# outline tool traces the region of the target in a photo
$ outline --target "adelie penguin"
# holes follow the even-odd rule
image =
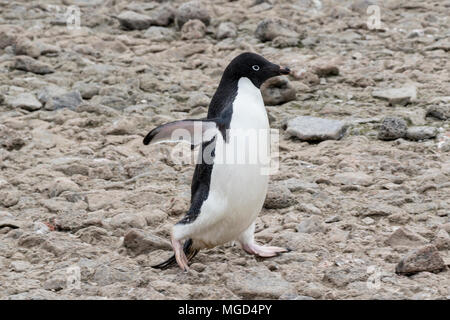
[[[237,135],[244,130],[255,130],[269,133],[270,129],[268,119],[260,89],[261,85],[268,79],[272,77],[289,74],[290,70],[270,62],[261,56],[253,53],[242,53],[231,61],[224,72],[219,85],[210,103],[206,119],[181,120],[165,124],[154,129],[147,134],[143,141],[145,145],[164,142],[186,140],[193,147],[200,145],[205,152],[199,152],[199,160],[195,168],[191,186],[191,198],[190,207],[186,214],[172,229],[171,242],[175,254],[166,261],[153,267],[164,269],[177,262],[181,269],[188,270],[188,262],[203,248],[210,248],[236,240],[246,252],[262,257],[272,257],[289,250],[279,247],[258,245],[254,240],[255,220],[263,206],[268,188],[269,175],[261,173],[265,164],[259,161],[253,162],[248,159],[255,159],[251,153],[269,154],[270,143],[258,143],[258,148],[248,144],[238,142],[230,138]],[[248,154],[244,162],[223,161],[227,154],[234,154]],[[189,134],[179,135],[181,131]]]

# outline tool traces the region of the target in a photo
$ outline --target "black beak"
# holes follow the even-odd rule
[[[283,68],[280,67],[279,73],[281,74],[279,75],[287,75],[289,74],[291,70],[287,67]]]

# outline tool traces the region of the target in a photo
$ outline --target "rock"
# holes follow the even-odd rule
[[[439,250],[450,250],[450,237],[449,233],[445,230],[444,229],[440,229],[435,236],[435,237],[432,242],[436,247]]]
[[[327,61],[321,60],[320,62],[316,62],[314,66],[312,67],[312,71],[319,77],[326,77],[335,76],[339,75],[339,68],[335,62],[331,61]]]
[[[49,65],[39,61],[27,56],[18,56],[15,61],[14,68],[16,69],[43,75],[46,74],[53,73],[54,71]]]
[[[426,116],[428,116],[436,118],[440,120],[445,120],[450,119],[450,104],[446,104],[448,105],[434,105],[428,108],[426,114]]]
[[[126,30],[141,30],[149,28],[152,22],[152,20],[149,16],[137,13],[133,11],[125,11],[120,13],[117,17],[122,27]]]
[[[298,206],[298,208],[300,211],[315,215],[319,215],[321,214],[321,210],[315,206],[311,203],[300,203]]]
[[[175,9],[171,6],[167,4],[165,5],[161,5],[151,12],[151,25],[162,26],[167,26],[171,24],[174,20],[175,16]]]
[[[373,91],[372,94],[373,97],[383,99],[388,101],[390,105],[405,105],[416,99],[417,95],[417,90],[415,86],[407,86],[401,88],[381,89]]]
[[[100,86],[94,83],[88,83],[80,81],[80,82],[75,83],[72,88],[74,90],[80,92],[81,97],[84,99],[90,99],[94,96],[99,94]]]
[[[295,204],[295,200],[290,191],[286,186],[279,184],[270,184],[264,204],[264,207],[268,209],[279,209],[289,207]]]
[[[312,216],[300,222],[296,228],[297,232],[304,233],[309,233],[324,232],[325,228],[323,223],[321,219],[317,216]]]
[[[143,229],[147,224],[146,220],[145,219],[142,215],[138,214],[126,213],[122,213],[115,215],[109,222],[110,226],[115,229],[123,228],[124,229],[134,228]]]
[[[287,121],[287,127],[286,131],[290,136],[294,136],[298,138],[303,141],[308,141],[312,142],[321,141],[332,139],[333,140],[337,140],[341,138],[344,134],[346,130],[348,125],[343,121],[327,119],[309,116],[300,116]]]
[[[13,189],[11,190],[2,190],[0,193],[0,204],[7,208],[15,205],[19,202],[20,198],[20,194],[18,190]]]
[[[349,284],[355,282],[367,281],[369,275],[365,269],[361,268],[342,267],[340,268],[332,268],[326,271],[323,277],[323,281],[331,284],[339,288],[344,288]]]
[[[63,108],[67,108],[73,110],[74,110],[80,105],[84,102],[79,91],[75,90],[64,94],[62,95],[54,96],[46,103],[45,108],[47,110],[55,110]]]
[[[190,1],[180,5],[175,14],[175,22],[179,29],[188,21],[196,19],[201,21],[207,26],[209,25],[211,18],[209,13],[205,6],[202,2],[198,1]]]
[[[13,271],[18,272],[22,272],[27,271],[31,268],[31,264],[29,262],[25,261],[13,261],[12,263],[11,261],[10,267]]]
[[[277,299],[282,295],[290,292],[291,293],[296,292],[292,285],[281,277],[278,273],[272,272],[263,267],[256,267],[245,271],[241,271],[235,272],[227,277],[226,285],[230,290],[244,299]]]
[[[184,24],[183,25],[181,29],[181,38],[184,40],[200,39],[204,37],[205,36],[206,28],[205,24],[201,21],[197,19],[192,19],[194,20],[190,20]]]
[[[37,97],[40,102],[44,104],[48,102],[52,97],[66,94],[67,92],[65,89],[58,86],[54,85],[51,84],[42,88],[42,89],[38,91]]]
[[[265,104],[271,106],[275,105],[279,105],[290,101],[295,100],[296,96],[295,90],[286,77],[275,77],[268,80],[262,85],[261,90],[262,95]]]
[[[235,38],[237,35],[237,30],[236,25],[232,22],[223,22],[219,24],[219,25],[216,32],[216,39],[220,39],[219,40],[227,38]]]
[[[313,194],[317,193],[319,186],[317,183],[313,183],[305,182],[299,179],[293,178],[292,178],[285,180],[284,183],[288,188],[291,192],[295,192],[299,191],[306,192]]]
[[[409,127],[407,130],[406,135],[406,139],[417,141],[420,140],[431,139],[436,137],[438,133],[438,132],[437,128],[428,126],[416,126],[414,127]]]
[[[145,37],[153,41],[159,42],[164,41],[171,41],[175,39],[175,31],[169,28],[155,26],[151,26],[144,34]]]
[[[393,140],[405,137],[407,130],[407,126],[406,121],[401,118],[393,117],[385,117],[382,121],[378,133],[378,139],[383,140]]]
[[[378,216],[388,216],[401,213],[402,214],[407,214],[403,210],[395,206],[394,206],[379,202],[373,202],[375,203],[370,203],[367,207],[361,214],[361,215],[365,217],[368,216],[373,217]]]
[[[424,271],[431,272],[437,272],[445,269],[446,266],[436,247],[433,245],[427,245],[409,252],[397,265],[395,270],[396,274],[409,275]]]
[[[271,41],[278,37],[291,38],[297,39],[299,42],[301,37],[299,33],[295,31],[296,27],[291,24],[286,20],[277,18],[266,18],[258,24],[257,29],[256,27],[255,34],[256,38],[263,42]]]
[[[130,229],[127,233],[124,238],[124,247],[127,248],[127,252],[133,256],[136,256],[145,253],[160,249],[165,250],[171,250],[171,245],[167,241],[161,238],[151,234],[142,232],[142,231],[134,229]]]
[[[106,230],[100,227],[94,226],[88,226],[90,227],[83,228],[77,231],[75,234],[81,241],[94,245],[103,242],[109,242],[110,238]]]
[[[355,172],[345,172],[337,174],[334,177],[335,182],[344,185],[354,185],[365,186],[369,186],[373,184],[373,178],[363,172],[357,172],[359,171]]]
[[[131,134],[135,127],[134,123],[132,121],[125,119],[121,119],[114,121],[112,125],[106,132],[107,134],[114,135],[124,135]]]
[[[406,228],[401,227],[396,230],[386,239],[385,244],[394,247],[403,247],[401,246],[410,247],[415,247],[429,243],[427,239],[413,232]]]
[[[42,106],[41,102],[31,93],[23,93],[13,97],[10,101],[9,99],[8,104],[14,108],[21,108],[30,111],[34,111],[40,109]]]
[[[299,43],[299,39],[296,37],[290,37],[278,36],[272,40],[272,46],[276,48],[283,48],[294,47],[298,45]]]
[[[51,198],[59,196],[59,195],[65,191],[80,192],[81,188],[74,182],[70,179],[61,177],[63,178],[58,178],[53,181],[49,188],[49,195]]]
[[[21,138],[15,130],[12,130],[5,126],[0,124],[0,146],[5,149],[9,151],[14,150],[19,150],[25,145],[25,141]]]
[[[428,51],[435,50],[439,50],[450,51],[450,41],[447,39],[441,39],[430,45],[425,47],[424,50]]]
[[[188,99],[187,104],[189,108],[203,107],[207,107],[208,106],[210,102],[210,98],[205,94],[199,91],[191,94]]]
[[[33,58],[37,58],[41,55],[41,51],[39,47],[33,42],[31,41],[27,38],[23,36],[19,37],[18,37],[14,45],[14,51],[16,55],[24,55],[29,56]]]
[[[133,279],[133,273],[117,269],[106,265],[103,265],[96,269],[93,277],[93,281],[99,285],[102,286],[110,285],[119,282],[129,281]]]

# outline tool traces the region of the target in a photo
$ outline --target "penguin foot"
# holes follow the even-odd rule
[[[189,269],[188,264],[188,260],[184,252],[182,243],[181,242],[177,240],[172,236],[171,239],[172,246],[175,253],[175,258],[178,264],[183,271],[188,271]]]
[[[260,257],[273,257],[278,255],[279,253],[288,252],[289,250],[285,248],[273,246],[262,246],[255,244],[257,243],[253,243],[251,244],[245,244],[243,245],[243,249],[248,253],[256,255]]]

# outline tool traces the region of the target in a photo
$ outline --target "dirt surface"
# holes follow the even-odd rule
[[[450,166],[449,1],[207,1],[181,8],[182,1],[0,1],[0,299],[246,299],[450,299],[450,219]],[[277,105],[267,107],[272,127],[280,130],[280,171],[272,176],[266,205],[257,219],[256,238],[259,243],[291,247],[291,252],[265,260],[248,255],[236,245],[229,244],[198,253],[187,275],[176,268],[160,271],[150,267],[171,255],[169,241],[171,226],[182,217],[188,206],[193,165],[175,163],[168,155],[172,149],[170,145],[144,146],[141,139],[152,127],[176,119],[204,117],[211,97],[228,62],[243,51],[254,51],[294,71],[264,97]],[[286,122],[298,116],[310,116],[345,121],[347,128],[340,140],[303,141],[284,132]],[[367,27],[369,4],[378,5],[381,21],[375,30]],[[77,9],[81,13],[77,29]]]

